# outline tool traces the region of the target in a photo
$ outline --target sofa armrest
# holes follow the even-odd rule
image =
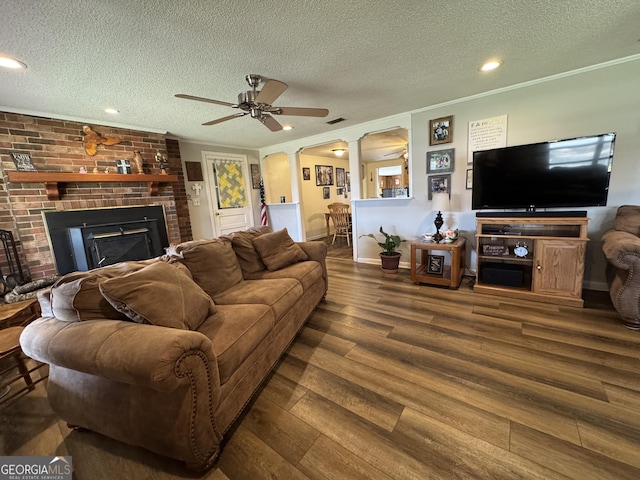
[[[213,385],[215,405],[219,397],[219,376],[217,362],[210,339],[198,332],[116,320],[101,320],[78,322],[65,322],[53,317],[41,317],[25,327],[20,339],[21,346],[26,355],[39,361],[129,384],[137,384],[161,391],[171,391],[190,380],[183,378],[190,374],[187,370],[194,369],[193,365],[204,365],[206,381]],[[194,355],[199,361],[193,362]]]
[[[327,251],[328,249],[326,243],[322,241],[309,241],[307,242],[296,242],[308,256],[309,260],[316,261],[320,264],[323,270],[323,276],[325,280],[326,287],[328,288],[328,274],[326,264]]]
[[[609,230],[602,235],[602,249],[608,261],[617,268],[625,270],[631,269],[635,265],[640,270],[640,237],[628,232],[616,230]]]

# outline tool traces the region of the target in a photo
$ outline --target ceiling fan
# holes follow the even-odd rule
[[[283,129],[282,125],[271,115],[282,115],[324,117],[328,115],[328,109],[272,106],[272,102],[276,100],[288,87],[286,83],[271,79],[266,80],[261,90],[257,89],[263,79],[260,75],[250,74],[244,78],[252,89],[239,93],[237,104],[184,94],[176,94],[175,97],[186,99],[216,104],[241,109],[241,112],[204,123],[202,125],[213,125],[247,115],[258,120],[274,132]]]

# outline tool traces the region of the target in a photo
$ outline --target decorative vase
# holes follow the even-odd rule
[[[384,253],[380,253],[382,268],[383,272],[390,274],[397,273],[401,254],[400,252],[396,252],[390,255]]]

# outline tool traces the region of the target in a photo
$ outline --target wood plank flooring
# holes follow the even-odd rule
[[[475,294],[466,278],[458,291],[413,284],[405,270],[388,277],[378,267],[354,263],[338,256],[329,258],[330,286],[326,301],[318,307],[233,430],[215,468],[202,476],[185,471],[180,463],[86,432],[72,432],[48,409],[44,381],[36,391],[0,409],[0,455],[72,455],[76,480],[125,478],[151,480],[188,478],[217,479],[374,479],[379,480],[402,479],[553,479],[601,480],[640,479],[640,333],[625,329],[609,305],[587,300],[587,308],[581,309]]]

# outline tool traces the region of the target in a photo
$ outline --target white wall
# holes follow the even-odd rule
[[[430,203],[426,199],[427,179],[423,166],[424,152],[438,148],[429,147],[428,125],[430,119],[454,114],[454,142],[446,146],[455,148],[455,171],[452,177],[452,209],[456,211],[449,219],[450,225],[467,231],[470,240],[475,227],[475,214],[470,210],[472,190],[465,190],[465,175],[467,166],[467,122],[505,114],[508,115],[508,128],[507,145],[515,145],[610,132],[617,134],[607,207],[588,208],[590,241],[587,247],[585,281],[585,288],[606,290],[605,271],[606,264],[601,248],[601,236],[611,225],[617,207],[625,203],[640,204],[640,170],[638,160],[640,156],[640,95],[637,90],[640,76],[640,60],[636,60],[539,83],[427,111],[416,113],[412,116],[413,138],[412,149],[419,161],[413,164],[416,204],[411,207],[428,209]],[[426,222],[433,221],[434,212],[429,212]],[[475,268],[475,254],[470,264]]]
[[[265,198],[267,204],[276,203],[287,203],[292,202],[292,184],[289,161],[289,156],[283,153],[271,155],[264,159],[263,164],[263,175],[265,186]],[[285,202],[281,202],[281,197],[284,197]]]
[[[590,219],[585,288],[606,290],[604,258],[601,251],[600,235],[611,226],[617,207],[624,204],[640,204],[640,96],[637,85],[640,78],[640,60],[636,58],[629,61],[610,64],[483,95],[350,127],[309,138],[271,146],[260,150],[260,157],[279,152],[294,153],[306,147],[341,138],[349,143],[350,172],[360,171],[357,142],[364,134],[396,127],[408,128],[410,133],[410,199],[358,199],[359,186],[355,185],[352,173],[354,233],[355,240],[354,253],[359,261],[377,263],[379,250],[371,238],[357,238],[366,233],[376,233],[381,225],[390,233],[398,234],[407,239],[415,239],[425,232],[432,232],[435,215],[427,196],[426,151],[455,147],[455,170],[452,176],[452,211],[445,216],[445,227],[459,228],[475,248],[475,213],[470,208],[472,191],[464,189],[467,164],[467,122],[502,115],[508,115],[508,145],[513,145],[610,132],[617,132],[608,206],[587,209]],[[429,148],[429,120],[448,115],[454,115],[453,143]],[[182,160],[199,161],[193,159],[192,150],[181,144]],[[475,272],[475,252],[470,248],[466,264]],[[405,253],[403,265],[407,265],[408,249],[402,248]],[[300,230],[304,221],[300,208]],[[203,219],[201,211],[196,219]]]

